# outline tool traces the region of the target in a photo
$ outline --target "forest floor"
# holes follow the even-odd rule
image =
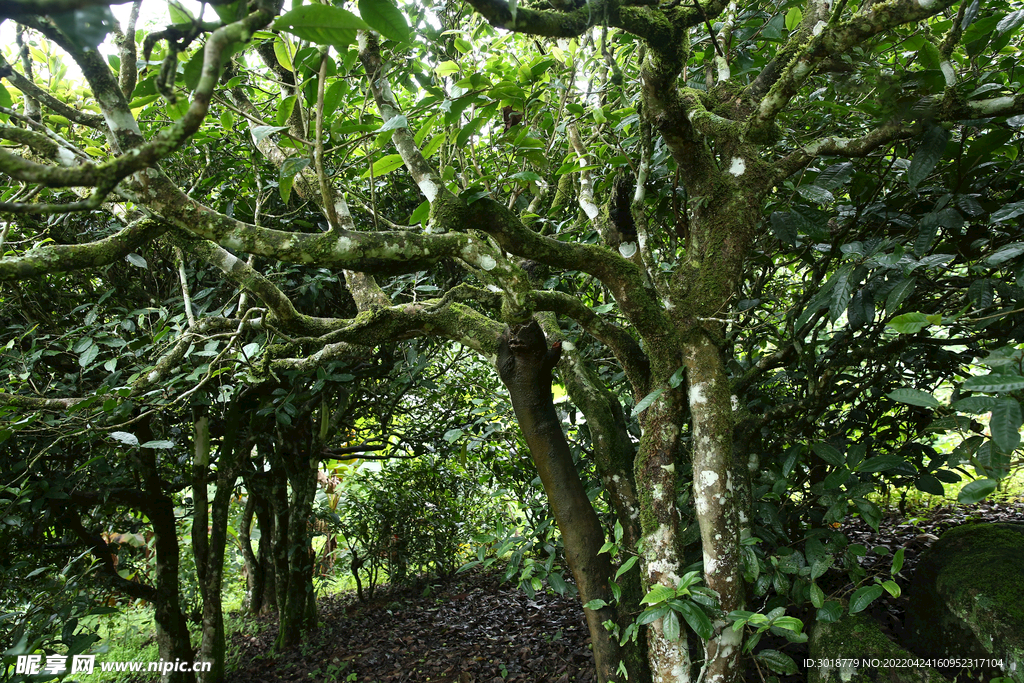
[[[510,584],[502,584],[500,575],[469,572],[415,588],[383,590],[371,601],[359,603],[351,593],[332,596],[319,601],[321,628],[310,634],[301,648],[283,653],[272,652],[277,627],[269,617],[244,620],[242,629],[229,638],[228,653],[237,666],[227,677],[227,683],[316,681],[374,683],[588,683],[594,679],[588,634],[578,599],[540,593],[531,599]],[[916,513],[887,515],[877,533],[857,518],[849,519],[843,528],[852,543],[863,543],[870,552],[860,561],[869,574],[888,575],[894,551],[905,547],[905,562],[899,583],[905,587],[911,579],[920,552],[950,528],[971,521],[1024,521],[1024,499],[966,506],[950,505]],[[893,637],[901,634],[905,604],[884,594],[868,610]],[[782,650],[800,664],[807,655],[806,645],[766,637],[760,646]],[[745,680],[762,681],[768,675],[748,659],[751,668]],[[834,577],[835,591],[844,595],[853,589],[838,573]],[[782,677],[780,683],[804,681],[806,672]],[[794,614],[809,623],[814,614]]]

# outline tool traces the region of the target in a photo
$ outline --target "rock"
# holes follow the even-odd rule
[[[883,634],[874,620],[867,616],[847,614],[835,623],[817,622],[811,630],[809,640],[810,658],[806,662],[808,683],[861,683],[881,681],[888,683],[948,683],[937,670],[924,666],[901,666],[893,664],[910,664],[919,657],[903,649]]]
[[[921,556],[912,583],[906,591],[908,605],[905,623],[909,648],[922,657],[944,660],[974,660],[965,666],[939,666],[946,674],[965,669],[975,676],[1009,675],[1015,682],[1024,683],[1024,534],[1024,524],[1006,523],[980,523],[960,526],[950,530]],[[992,666],[992,660],[1002,661],[1000,666]]]

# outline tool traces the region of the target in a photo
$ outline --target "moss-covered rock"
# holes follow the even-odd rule
[[[984,660],[1003,660],[1002,668],[979,666],[969,667],[973,673],[1003,674],[1024,683],[1024,524],[1002,523],[980,523],[961,526],[949,531],[921,556],[913,582],[906,593],[909,601],[906,622],[909,647],[922,656],[938,658],[972,658]]]
[[[807,663],[808,683],[861,683],[874,682],[897,683],[948,683],[936,669],[925,667],[899,666],[920,658],[899,646],[882,633],[875,621],[863,615],[847,615],[833,623],[817,622],[811,631],[809,641],[810,659]]]

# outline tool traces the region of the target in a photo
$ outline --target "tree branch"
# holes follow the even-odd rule
[[[165,222],[149,219],[143,219],[127,226],[111,236],[90,243],[70,245],[49,245],[32,249],[23,255],[0,259],[0,282],[35,277],[48,273],[76,270],[106,265],[122,258],[143,244],[164,233],[169,227]]]
[[[956,0],[934,0],[927,2],[916,0],[893,0],[889,2],[872,4],[866,12],[859,12],[847,21],[833,26],[826,26],[820,20],[811,30],[812,36],[810,40],[781,71],[779,77],[759,103],[750,120],[752,128],[759,130],[774,122],[776,116],[786,107],[815,68],[823,59],[841,54],[872,37],[897,26],[925,19],[938,13],[950,6]]]

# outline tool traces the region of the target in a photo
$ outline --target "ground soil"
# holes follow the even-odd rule
[[[369,602],[359,604],[350,593],[332,596],[319,601],[321,627],[309,636],[301,649],[273,655],[272,646],[277,630],[272,617],[248,620],[244,630],[233,635],[228,650],[240,665],[227,679],[228,683],[307,681],[474,683],[589,682],[595,680],[587,630],[579,600],[552,594],[536,594],[532,599],[515,587],[502,583],[500,574],[467,573],[409,588],[390,590]]]
[[[530,598],[494,574],[468,573],[410,588],[389,590],[370,602],[358,603],[350,593],[325,598],[319,602],[321,627],[309,636],[301,649],[273,654],[276,627],[270,617],[249,619],[230,638],[228,650],[235,666],[226,683],[325,681],[448,683],[588,683],[594,679],[588,635],[578,599],[542,593]],[[857,518],[848,519],[842,528],[852,543],[860,543],[872,550],[861,562],[869,574],[888,575],[893,552],[904,547],[905,561],[899,583],[908,585],[920,554],[947,529],[972,520],[1024,522],[1024,500],[941,507],[925,513],[886,516],[877,533]],[[886,594],[868,609],[885,631],[899,639],[906,605]],[[806,646],[766,636],[758,647],[778,649],[800,664],[807,655]],[[769,674],[749,659],[748,681],[763,681]],[[842,582],[844,574],[837,572],[832,578],[833,591],[843,594],[855,588]],[[780,677],[780,683],[794,683],[807,679],[803,669],[798,674]],[[798,614],[808,624],[814,614]]]

